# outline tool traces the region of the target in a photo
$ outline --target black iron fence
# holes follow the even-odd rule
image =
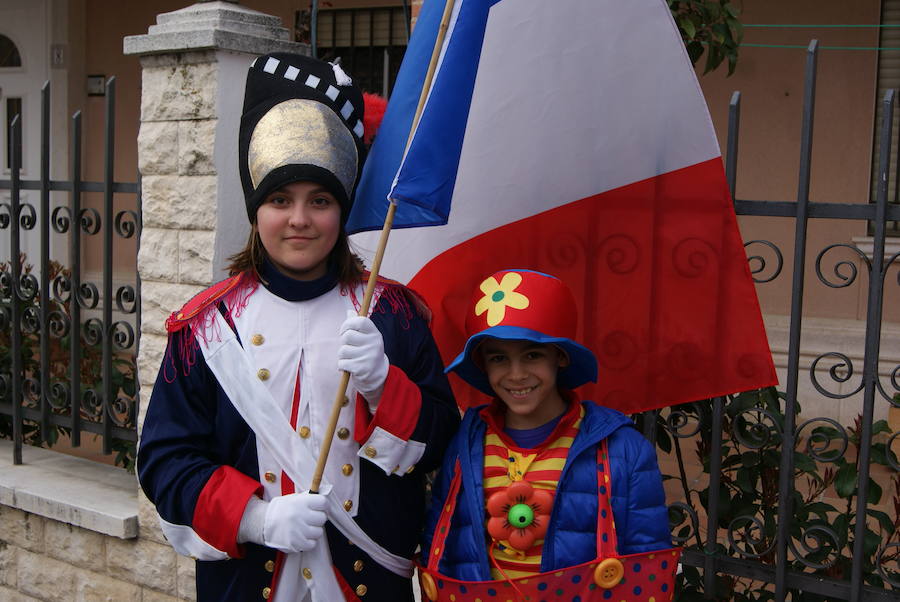
[[[9,133],[10,180],[0,180],[0,195],[9,197],[0,204],[0,232],[10,255],[0,271],[0,435],[10,436],[14,443],[14,463],[22,463],[22,443],[55,443],[60,434],[69,436],[72,447],[81,445],[83,432],[100,436],[103,453],[120,452],[119,463],[128,466],[136,436],[137,395],[136,356],[140,292],[135,260],[127,272],[134,283],[114,286],[113,260],[114,238],[139,240],[140,210],[114,208],[115,194],[135,197],[134,207],[140,207],[140,185],[114,181],[115,77],[106,84],[103,179],[99,182],[82,181],[82,120],[80,110],[71,119],[68,180],[50,179],[50,85],[46,82],[41,93],[40,179],[20,180],[22,160],[21,116],[12,117]],[[90,243],[102,256],[100,283],[87,280],[83,257]],[[26,257],[22,252],[22,235],[40,237],[40,258]],[[103,205],[99,210],[84,203],[85,194],[100,193]],[[40,191],[37,206],[23,201],[23,190]],[[53,190],[68,193],[68,204],[50,203]],[[51,254],[51,242],[60,243],[61,248]]]
[[[883,123],[880,128],[880,163],[877,203],[822,203],[809,201],[817,48],[815,41],[808,48],[802,127],[800,171],[797,202],[738,200],[733,201],[738,215],[794,218],[795,229],[790,287],[791,297],[787,378],[784,391],[764,390],[680,406],[642,417],[645,434],[658,444],[663,460],[675,456],[678,469],[669,477],[680,481],[683,498],[669,507],[677,539],[685,548],[682,582],[676,599],[773,600],[900,600],[900,469],[894,444],[900,436],[884,420],[874,421],[876,402],[900,407],[900,365],[879,378],[879,361],[884,293],[890,270],[900,267],[899,252],[885,259],[887,222],[900,218],[900,206],[888,202],[889,156],[897,150],[891,136],[896,93],[890,90],[883,100]],[[827,288],[846,288],[868,276],[864,363],[861,376],[848,355],[832,350],[814,359],[808,374],[814,389],[827,399],[842,400],[862,394],[860,417],[847,427],[831,417],[808,418],[798,425],[801,339],[808,226],[812,220],[868,220],[872,225],[874,249],[870,257],[853,244],[830,244],[815,255],[816,276]],[[787,280],[786,259],[777,242],[766,240],[745,241],[754,280],[760,284]],[[735,190],[740,94],[735,92],[730,107],[726,170],[731,190]],[[687,474],[692,462],[699,463],[704,474],[694,481]],[[839,248],[852,259],[832,259]],[[821,381],[823,371],[832,382]]]

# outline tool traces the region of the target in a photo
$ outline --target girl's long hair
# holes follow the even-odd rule
[[[343,286],[353,286],[361,280],[364,266],[362,260],[351,250],[348,236],[342,227],[334,246],[328,257],[328,263],[336,269],[339,283]],[[227,269],[230,275],[235,275],[241,272],[248,272],[261,281],[259,270],[267,257],[267,253],[261,241],[256,223],[252,223],[250,232],[247,242],[242,250],[228,258],[230,263]]]

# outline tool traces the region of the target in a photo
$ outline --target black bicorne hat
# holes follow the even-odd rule
[[[363,116],[364,108],[362,93],[338,66],[303,55],[276,53],[256,58],[248,71],[239,136],[239,168],[249,220],[254,223],[258,208],[269,193],[289,183],[301,180],[318,182],[327,188],[340,202],[343,224],[349,214],[353,193],[365,156]]]

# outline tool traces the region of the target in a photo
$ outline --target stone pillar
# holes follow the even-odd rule
[[[146,35],[125,37],[124,54],[140,56],[142,71],[141,124],[138,140],[138,160],[142,181],[142,225],[138,269],[141,280],[141,336],[137,375],[141,384],[139,428],[166,345],[165,318],[201,289],[224,277],[227,257],[242,248],[249,230],[238,170],[237,140],[246,71],[255,56],[275,51],[309,54],[309,46],[293,42],[278,18],[251,10],[232,2],[208,1],[158,16]],[[141,534],[162,541],[152,509],[145,501],[141,509]]]

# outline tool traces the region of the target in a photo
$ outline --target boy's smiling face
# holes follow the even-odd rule
[[[507,408],[506,426],[515,429],[527,429],[539,427],[565,412],[566,403],[557,389],[557,371],[569,364],[568,358],[557,346],[524,340],[507,340],[488,338],[479,347],[476,353],[480,354],[481,364],[495,393]]]

